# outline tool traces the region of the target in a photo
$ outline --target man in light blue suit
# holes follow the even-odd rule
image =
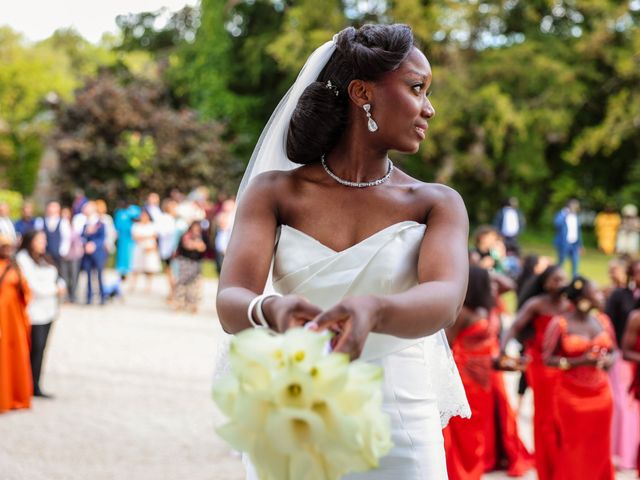
[[[556,231],[554,242],[558,255],[558,264],[562,265],[567,257],[570,257],[572,264],[572,273],[573,277],[577,276],[580,255],[583,245],[580,220],[578,214],[580,206],[578,200],[572,198],[564,208],[557,213],[554,220],[554,224]]]

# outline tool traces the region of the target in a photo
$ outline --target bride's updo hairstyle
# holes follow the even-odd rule
[[[409,26],[401,24],[392,25],[365,25],[358,29],[349,27],[341,31],[336,38],[336,49],[317,79],[307,87],[301,96],[291,118],[287,138],[287,156],[293,162],[300,164],[310,164],[320,160],[321,155],[327,153],[335,146],[347,125],[350,103],[347,91],[350,82],[356,79],[368,81],[377,81],[386,73],[397,69],[410,53],[414,44],[413,34]]]

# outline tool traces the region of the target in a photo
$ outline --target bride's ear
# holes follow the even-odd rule
[[[373,97],[373,92],[372,88],[371,83],[363,80],[355,79],[349,83],[347,88],[347,92],[351,101],[359,107],[362,107],[363,105],[372,103]]]

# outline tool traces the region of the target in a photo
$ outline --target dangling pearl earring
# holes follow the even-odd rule
[[[373,132],[377,131],[378,127],[377,123],[374,121],[370,113],[371,105],[367,103],[363,105],[363,109],[365,110],[367,118],[368,118],[367,127],[369,131],[373,133]]]

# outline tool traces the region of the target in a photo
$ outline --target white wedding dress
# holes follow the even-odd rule
[[[391,417],[393,449],[381,462],[379,468],[374,471],[347,475],[343,480],[439,480],[447,478],[442,428],[452,415],[470,416],[460,379],[449,351],[443,344],[443,332],[428,337],[416,339],[406,339],[374,333],[369,334],[361,359],[380,365],[384,369],[383,408]],[[346,250],[337,252],[304,233],[286,225],[281,226],[275,249],[272,276],[274,290],[282,294],[297,293],[322,308],[328,308],[347,296],[371,294],[392,294],[404,291],[417,284],[417,268],[419,248],[427,226],[413,221],[405,221],[389,226]],[[258,480],[246,457],[247,480]]]

